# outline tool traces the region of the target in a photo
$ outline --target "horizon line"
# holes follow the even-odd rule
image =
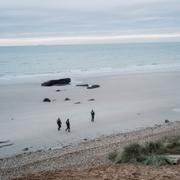
[[[180,41],[180,32],[177,32],[173,33],[167,33],[147,34],[139,34],[119,35],[109,35],[91,36],[93,35],[85,36],[57,36],[41,37],[35,38],[36,37],[29,38],[31,37],[25,38],[0,38],[0,46],[27,46],[46,45],[64,45],[83,44],[92,44],[111,43],[121,43],[146,42],[150,42],[173,41]]]

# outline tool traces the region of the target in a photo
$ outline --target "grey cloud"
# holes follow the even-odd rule
[[[178,31],[180,28],[180,4],[179,0],[170,0],[172,1],[164,0],[133,0],[129,1],[119,0],[93,0],[89,1],[81,0],[46,0],[42,1],[28,0],[17,0],[8,0],[4,1],[0,0],[0,38],[12,36],[13,37],[43,35],[64,35],[96,33],[98,34],[103,33],[119,33],[139,31],[140,32],[153,30],[154,32],[167,31]]]

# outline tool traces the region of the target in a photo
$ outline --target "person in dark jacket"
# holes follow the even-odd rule
[[[94,122],[95,113],[92,109],[91,114],[91,122]]]
[[[67,129],[66,127],[66,131],[70,132],[70,123],[69,119],[67,119],[66,123]]]
[[[60,119],[60,118],[57,119],[58,131],[60,131],[62,123]]]

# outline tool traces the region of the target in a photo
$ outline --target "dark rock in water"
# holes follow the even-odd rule
[[[82,140],[86,141],[89,139],[85,138]]]
[[[70,101],[72,99],[68,98],[65,98],[64,101]]]
[[[57,88],[56,92],[60,92],[62,90],[58,89]]]
[[[43,102],[50,102],[52,101],[48,98],[44,98]]]
[[[88,87],[90,85],[86,84],[78,84],[75,86],[80,87]]]
[[[80,104],[80,102],[76,102],[73,104]]]
[[[26,147],[26,148],[23,149],[23,151],[28,151],[30,149]]]
[[[169,123],[170,121],[169,120],[165,120],[165,123]]]
[[[88,86],[87,89],[91,89],[98,88],[101,86],[96,84],[94,85]]]
[[[95,99],[90,99],[87,101],[95,101]]]
[[[66,85],[70,84],[71,80],[70,78],[63,78],[65,79],[52,80],[42,83],[41,86],[57,86]]]

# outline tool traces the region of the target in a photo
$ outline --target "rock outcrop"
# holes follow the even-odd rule
[[[66,85],[70,84],[71,80],[70,78],[64,78],[64,79],[50,80],[45,82],[40,85],[42,86],[59,86]]]
[[[80,87],[88,87],[90,85],[86,84],[78,84],[75,86]]]
[[[92,89],[99,88],[101,86],[96,84],[94,85],[88,86],[87,89]]]
[[[86,84],[78,84],[75,86],[80,87],[86,87],[88,89],[92,89],[99,88],[101,86],[97,84],[92,85]]]

